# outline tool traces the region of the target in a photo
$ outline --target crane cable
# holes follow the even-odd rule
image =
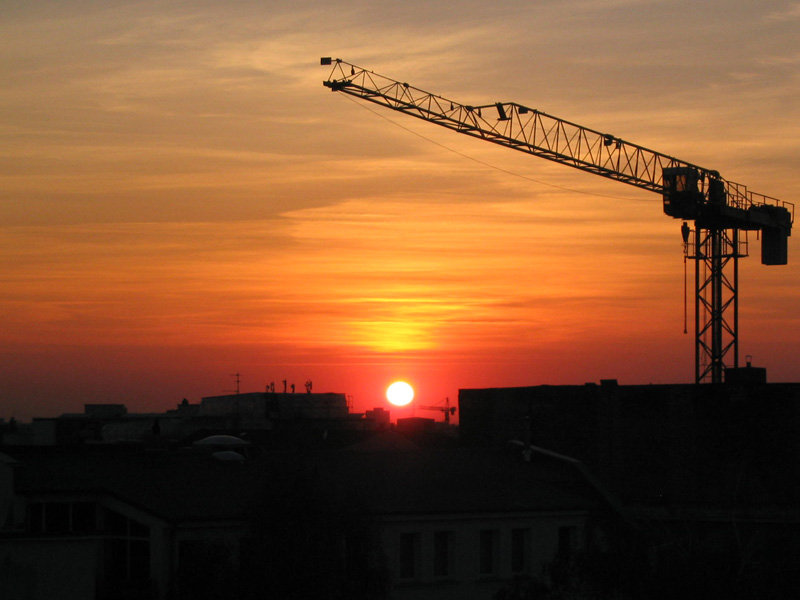
[[[619,200],[639,201],[641,199],[629,197],[612,196],[565,187],[535,179],[497,166],[461,152],[425,136],[388,118],[384,115],[357,101],[348,95],[344,95],[349,101],[394,125],[428,142],[455,154],[494,170],[538,184],[566,191],[597,197]],[[687,265],[688,241],[684,242],[684,334],[688,334],[688,270]]]
[[[688,269],[687,264],[690,248],[691,230],[686,221],[684,221],[681,227],[681,233],[683,240],[684,266],[684,334],[689,333],[687,328],[688,322]],[[695,237],[694,243],[697,244],[697,238]]]
[[[684,334],[688,334],[688,298],[687,281],[688,277],[687,266],[687,252],[684,255],[684,330]]]
[[[502,168],[469,155],[454,149],[421,134],[392,120],[362,103],[357,102],[355,99],[345,94],[346,98],[361,108],[364,109],[398,127],[428,142],[455,154],[494,170],[538,184],[565,191],[597,197],[618,200],[639,201],[643,199],[628,197],[607,195],[575,189],[554,184],[535,179],[519,173]]]

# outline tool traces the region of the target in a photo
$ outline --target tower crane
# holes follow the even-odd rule
[[[445,406],[419,406],[420,409],[425,410],[436,411],[440,411],[444,413],[444,422],[449,425],[451,416],[455,414],[456,410],[456,406],[450,406],[450,402],[449,397],[445,397]]]
[[[744,185],[724,179],[717,171],[704,168],[623,140],[613,135],[584,127],[514,102],[498,102],[482,105],[465,105],[375,73],[339,59],[321,58],[321,64],[333,67],[323,85],[332,91],[344,93],[467,135],[660,194],[665,215],[683,220],[682,231],[686,256],[694,261],[695,347],[695,382],[722,383],[725,369],[739,367],[738,302],[738,259],[747,256],[747,242],[739,236],[744,231],[760,232],[762,265],[786,265],[788,256],[788,242],[794,218],[794,204],[749,191]]]

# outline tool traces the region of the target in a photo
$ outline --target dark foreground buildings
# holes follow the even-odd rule
[[[360,419],[346,411],[343,395],[244,394],[206,399],[199,406],[186,403],[165,415],[134,415],[118,405],[87,406],[83,414],[41,421],[29,431],[12,430],[0,452],[0,596],[3,600],[140,599],[365,599],[432,600],[442,598],[480,600],[523,590],[560,590],[569,587],[571,563],[594,537],[613,538],[630,527],[612,501],[577,462],[548,452],[536,453],[527,463],[505,450],[460,447],[452,426],[436,427],[431,419],[414,419],[392,428],[380,410]]]
[[[352,415],[342,394],[246,394],[206,398],[161,414],[129,414],[123,405],[88,405],[83,413],[3,427],[4,443],[0,449],[0,599],[141,599],[330,599],[462,600],[746,598],[800,598],[800,384],[770,384],[745,372],[739,380],[718,386],[620,386],[609,380],[598,385],[467,390],[459,392],[460,427],[413,418],[390,426],[386,410]]]
[[[613,380],[582,386],[547,386],[459,391],[461,441],[475,447],[540,447],[576,458],[605,486],[648,539],[651,584],[663,579],[657,592],[667,597],[740,598],[792,598],[800,595],[800,384],[769,384],[744,369],[729,383],[718,385],[666,385],[620,386]]]

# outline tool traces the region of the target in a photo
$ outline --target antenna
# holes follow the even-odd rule
[[[241,373],[237,372],[235,373],[230,375],[231,377],[235,377],[236,387],[235,392],[236,396],[240,394],[240,374]],[[235,391],[233,390],[226,390],[227,393],[231,393]]]

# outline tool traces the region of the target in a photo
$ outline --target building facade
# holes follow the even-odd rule
[[[760,371],[745,367],[723,384],[621,386],[614,379],[581,386],[545,386],[461,390],[459,396],[461,439],[468,446],[483,447],[533,446],[576,458],[618,500],[623,514],[649,535],[648,589],[653,597],[791,598],[800,594],[800,384],[768,384]]]
[[[512,456],[461,449],[426,450],[393,432],[384,432],[352,445],[299,455],[294,452],[256,453],[242,461],[222,460],[222,453],[193,448],[152,450],[136,445],[98,445],[87,447],[10,447],[0,461],[0,575],[0,595],[4,600],[112,598],[198,599],[203,598],[309,597],[321,594],[320,582],[352,598],[381,597],[412,600],[440,598],[486,599],[519,576],[549,582],[553,561],[569,559],[585,542],[592,501],[560,488]]]

